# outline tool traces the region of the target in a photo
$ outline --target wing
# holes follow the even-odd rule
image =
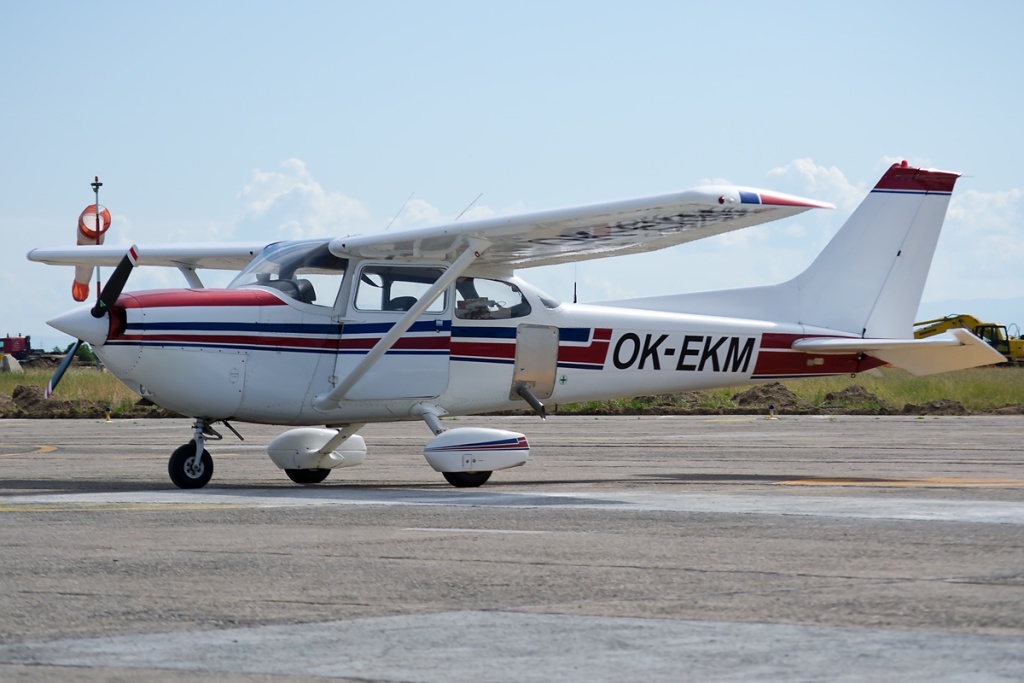
[[[190,269],[205,269],[238,270],[245,267],[268,243],[222,243],[214,244],[158,245],[138,248],[138,265],[161,266]],[[31,250],[26,257],[30,260],[55,265],[116,266],[130,245],[79,246],[56,248],[39,248]]]
[[[482,264],[498,264],[514,267],[529,267],[651,251],[798,214],[812,208],[835,208],[829,204],[784,194],[736,186],[707,186],[684,192],[587,206],[440,225],[400,232],[337,238],[330,243],[331,252],[339,256],[426,258],[451,261],[464,251],[470,239],[481,239],[491,244],[477,261]]]

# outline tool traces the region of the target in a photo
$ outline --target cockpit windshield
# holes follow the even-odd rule
[[[331,253],[329,249],[329,240],[307,240],[276,243],[268,246],[229,284],[228,288],[237,288],[258,286],[276,289],[291,298],[304,303],[325,306],[332,306],[338,294],[348,261]]]

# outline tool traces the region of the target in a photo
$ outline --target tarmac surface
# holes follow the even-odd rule
[[[205,490],[179,491],[167,479],[166,460],[192,433],[185,420],[3,420],[0,430],[0,680],[516,682],[521,681],[1024,681],[1024,421],[1023,417],[555,417],[545,421],[523,417],[460,418],[446,426],[495,426],[525,432],[534,450],[527,466],[499,472],[481,489],[453,489],[420,455],[431,434],[423,423],[369,425],[361,431],[369,447],[365,465],[336,471],[321,486],[295,486],[265,456],[265,444],[284,428],[237,424],[244,437],[210,444],[216,473]]]

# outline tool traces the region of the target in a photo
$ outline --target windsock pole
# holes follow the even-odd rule
[[[94,176],[94,180],[91,184],[95,197],[94,203],[96,207],[95,216],[95,226],[96,234],[100,235],[100,218],[99,189],[103,183],[99,181],[98,176]],[[101,269],[98,265],[96,268],[96,283],[97,303],[99,303],[99,298],[101,291]]]
[[[96,203],[86,207],[79,216],[77,230],[77,245],[102,245],[104,240],[104,234],[110,226],[111,218],[109,211]],[[75,267],[75,276],[72,285],[72,294],[75,301],[85,302],[89,296],[93,270],[93,265],[80,265]],[[92,186],[97,202],[99,189],[102,184],[96,176]],[[97,280],[99,285],[99,270],[97,269]],[[98,292],[101,287],[97,286]]]

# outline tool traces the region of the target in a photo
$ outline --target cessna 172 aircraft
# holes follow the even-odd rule
[[[136,247],[86,246],[30,251],[28,259],[54,265],[117,266],[94,307],[86,305],[48,323],[90,345],[108,369],[133,390],[155,403],[195,419],[192,439],[171,454],[168,473],[179,488],[204,487],[214,472],[206,441],[221,438],[212,425],[237,421],[294,426],[267,445],[270,458],[297,484],[321,483],[333,469],[362,464],[367,448],[357,431],[367,423],[422,419],[434,434],[423,449],[426,461],[456,487],[480,487],[495,470],[524,465],[531,449],[524,434],[475,426],[446,429],[441,417],[531,407],[544,418],[544,401],[562,403],[717,387],[788,378],[855,373],[887,364],[926,374],[1001,362],[1001,355],[963,328],[920,340],[912,338],[912,325],[957,174],[893,164],[814,262],[795,279],[773,286],[653,297],[592,305],[559,303],[515,275],[516,269],[660,249],[830,205],[799,197],[745,187],[717,186],[627,201],[441,225],[402,232],[272,243]],[[135,265],[175,267],[186,277],[188,289],[122,292]],[[227,289],[204,289],[197,270],[241,269]],[[56,387],[66,362],[50,382]]]

